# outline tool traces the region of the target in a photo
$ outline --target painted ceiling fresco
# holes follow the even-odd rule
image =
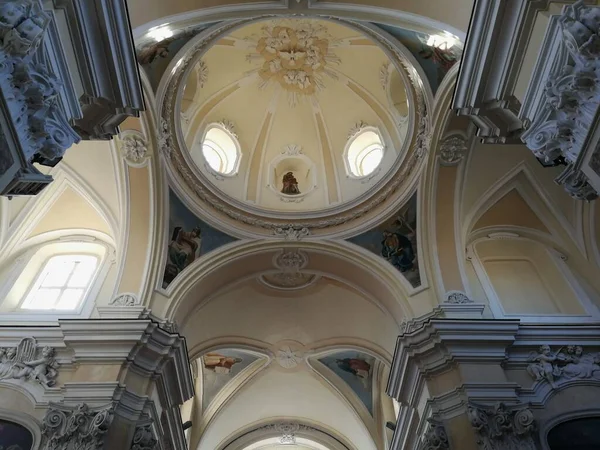
[[[349,386],[365,406],[371,415],[373,415],[373,371],[375,360],[372,356],[356,351],[343,351],[328,355],[319,359],[319,361],[326,366]]]
[[[206,353],[201,357],[203,384],[202,406],[205,411],[209,406],[211,402],[224,387],[252,364],[260,358],[255,355],[241,350],[233,349],[219,349],[221,350]]]
[[[426,44],[429,35],[391,26],[378,24],[379,27],[386,31],[400,41],[413,55],[422,67],[427,77],[434,95],[444,77],[453,65],[459,61],[462,54],[462,50],[459,44],[447,50],[443,50]]]
[[[167,246],[167,261],[163,277],[162,287],[166,288],[181,272],[197,259],[203,255],[222,246],[238,240],[210,226],[200,219],[184,205],[174,192],[169,190],[169,232]]]
[[[394,216],[371,230],[349,239],[348,241],[360,246],[382,257],[396,268],[411,284],[415,288],[421,286],[421,280],[417,248],[418,233],[417,220],[417,194],[415,193],[411,198]]]

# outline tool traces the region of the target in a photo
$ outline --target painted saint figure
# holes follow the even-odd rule
[[[201,247],[201,231],[200,227],[195,227],[191,232],[184,231],[182,227],[175,227],[168,248],[168,259],[163,280],[163,284],[168,284],[182,271],[198,257]]]
[[[403,234],[386,230],[383,233],[382,248],[381,252],[383,257],[391,263],[391,264],[402,272],[410,271],[414,266],[415,254],[411,240]]]
[[[285,173],[282,180],[283,186],[281,192],[287,195],[297,195],[301,193],[298,186],[298,182],[292,171]]]
[[[224,356],[218,353],[208,353],[203,356],[204,363],[204,367],[216,373],[223,374],[230,374],[231,369],[234,365],[242,362],[242,358]]]
[[[343,359],[337,359],[336,361],[339,368],[344,371],[352,374],[361,380],[366,388],[368,387],[369,375],[370,375],[371,365],[365,361],[361,359],[355,358],[345,358]]]

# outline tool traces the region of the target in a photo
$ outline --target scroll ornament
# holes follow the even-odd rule
[[[492,407],[469,405],[467,412],[470,421],[477,433],[479,447],[483,450],[537,450],[533,437],[536,427],[532,412],[525,406],[508,406],[503,403],[499,403]]]
[[[51,387],[55,385],[58,372],[57,370],[59,365],[55,358],[55,352],[54,348],[46,346],[39,350],[35,338],[23,338],[16,348],[0,348],[0,380],[12,379],[38,382],[45,387]]]
[[[102,450],[104,446],[104,438],[114,418],[113,406],[110,405],[99,410],[92,410],[87,404],[81,403],[74,408],[58,404],[51,404],[43,421],[42,432],[45,439],[45,444],[41,450]]]

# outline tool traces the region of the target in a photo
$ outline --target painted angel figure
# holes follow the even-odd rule
[[[537,352],[532,352],[527,361],[533,362],[526,369],[529,374],[538,381],[546,380],[550,383],[552,387],[555,387],[555,377],[561,376],[562,372],[561,368],[554,364],[559,361],[564,360],[564,356],[560,352],[552,353],[551,348],[547,345],[542,345]]]

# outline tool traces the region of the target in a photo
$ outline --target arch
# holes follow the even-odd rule
[[[242,241],[224,246],[198,259],[168,287],[167,294],[170,298],[165,309],[167,318],[180,321],[194,310],[203,305],[205,301],[198,302],[197,298],[210,299],[211,295],[228,284],[222,280],[218,281],[218,272],[227,270],[233,279],[252,276],[263,270],[269,270],[273,268],[271,261],[274,253],[284,248],[300,248],[304,251],[321,257],[321,264],[313,270],[325,270],[332,275],[357,286],[369,295],[399,324],[402,319],[413,317],[412,309],[407,300],[408,294],[402,275],[385,261],[368,251],[357,246],[341,241],[307,241],[300,243],[257,240],[255,241]],[[352,279],[353,275],[344,274],[343,269],[357,272],[358,279]],[[368,266],[371,270],[365,270]]]
[[[292,417],[282,418],[276,418],[264,419],[248,426],[238,431],[232,436],[225,439],[217,448],[220,450],[243,450],[254,443],[275,437],[281,437],[284,431],[293,431],[293,435],[311,440],[325,447],[329,450],[357,450],[354,446],[344,438],[334,431],[322,424],[302,418],[296,418]]]
[[[516,227],[483,228],[468,241],[467,255],[484,290],[489,301],[490,308],[495,318],[519,318],[535,322],[580,321],[593,321],[599,312],[574,274],[566,263],[567,256],[558,250],[550,237],[538,231]],[[553,288],[544,295],[543,301],[552,303],[552,299],[560,301],[555,306],[557,311],[543,314],[507,311],[489,272],[488,264],[501,264],[501,270],[520,264],[520,274],[531,273],[530,282],[536,281],[545,287],[549,275],[554,283]],[[579,312],[565,310],[570,304],[566,295],[561,294],[570,290],[571,296],[581,307]],[[489,246],[494,243],[498,243],[493,250],[483,250],[479,248],[483,245]],[[540,264],[544,264],[543,274],[538,272]],[[561,293],[557,299],[551,294],[555,291]],[[518,247],[512,244],[510,242],[519,242]],[[508,295],[502,298],[511,298],[514,296]],[[496,277],[498,281],[506,277]],[[516,283],[510,282],[513,287]]]
[[[8,409],[0,408],[0,419],[9,422],[14,423],[22,427],[31,434],[32,438],[31,450],[37,450],[40,448],[42,439],[41,424],[33,417],[28,414],[12,409]]]

